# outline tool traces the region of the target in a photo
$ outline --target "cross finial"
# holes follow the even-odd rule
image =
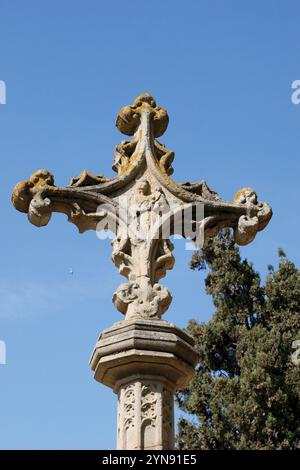
[[[141,116],[144,110],[151,114],[153,125],[153,133],[154,137],[159,137],[164,134],[168,126],[169,118],[166,110],[157,106],[155,99],[149,93],[143,93],[134,100],[133,105],[128,105],[122,108],[118,114],[116,125],[120,132],[126,135],[132,135],[135,133],[141,122]]]

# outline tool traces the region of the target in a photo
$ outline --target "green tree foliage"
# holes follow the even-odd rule
[[[223,231],[217,238],[210,240],[202,250],[194,254],[191,261],[191,269],[209,269],[205,282],[207,293],[211,295],[216,309],[211,321],[200,324],[193,320],[188,324],[188,330],[195,340],[200,359],[196,374],[190,386],[177,395],[179,406],[187,417],[179,420],[177,441],[179,449],[292,449],[300,446],[300,367],[291,361],[293,340],[300,339],[300,272],[280,248],[279,253],[279,266],[276,272],[270,265],[265,287],[261,285],[260,277],[250,262],[241,259],[239,251],[229,231]]]

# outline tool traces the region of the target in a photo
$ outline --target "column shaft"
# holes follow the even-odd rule
[[[118,431],[117,446],[118,450],[150,450],[173,449],[174,445],[174,405],[173,392],[167,384],[159,380],[137,379],[121,384],[118,393]]]

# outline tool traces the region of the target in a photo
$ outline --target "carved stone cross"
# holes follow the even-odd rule
[[[248,187],[238,191],[231,203],[223,200],[202,181],[194,184],[188,183],[178,184],[171,177],[174,154],[156,139],[165,132],[169,120],[166,110],[159,108],[150,94],[141,94],[131,106],[125,106],[118,114],[116,125],[122,133],[134,137],[116,146],[113,169],[118,175],[110,178],[84,171],[66,187],[55,186],[53,176],[48,170],[38,170],[26,181],[21,182],[13,189],[12,200],[15,208],[28,214],[29,221],[39,227],[47,224],[53,212],[64,212],[80,231],[108,229],[114,232],[112,258],[120,273],[127,278],[127,282],[119,287],[113,296],[114,305],[125,316],[124,320],[115,324],[101,334],[92,356],[90,364],[96,379],[114,389],[119,398],[118,429],[118,449],[170,449],[174,446],[173,395],[176,389],[184,386],[191,380],[197,359],[192,340],[186,333],[161,318],[170,305],[172,297],[168,289],[158,282],[174,264],[173,247],[169,237],[177,233],[200,244],[205,239],[216,235],[221,228],[233,227],[236,243],[243,245],[252,241],[257,233],[266,226],[272,215],[271,208],[265,203],[258,203],[255,191]]]

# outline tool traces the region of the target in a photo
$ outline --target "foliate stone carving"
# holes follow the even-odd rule
[[[28,213],[29,220],[36,226],[43,226],[48,223],[53,212],[64,212],[70,221],[77,226],[80,232],[102,228],[113,230],[116,236],[113,246],[112,258],[121,273],[129,281],[119,287],[113,297],[114,304],[127,317],[160,318],[171,303],[171,295],[165,287],[159,285],[159,281],[173,265],[172,244],[168,241],[171,235],[178,233],[197,241],[199,233],[204,235],[203,239],[215,236],[221,228],[233,227],[236,241],[242,245],[251,242],[259,231],[266,226],[272,215],[271,208],[265,203],[258,202],[256,192],[250,188],[244,188],[237,193],[232,202],[225,201],[203,181],[194,184],[189,182],[178,184],[171,178],[174,153],[156,139],[166,131],[169,119],[166,110],[158,106],[152,96],[146,93],[139,96],[132,105],[123,107],[118,115],[116,125],[121,132],[133,137],[116,146],[113,168],[117,175],[111,179],[85,170],[77,177],[72,179],[69,186],[61,187],[55,185],[53,176],[48,170],[40,170],[32,174],[29,180],[17,184],[12,195],[12,202],[19,211]],[[183,213],[186,208],[191,208],[189,219],[192,230],[182,231],[182,224],[175,223],[175,214]],[[198,204],[205,210],[200,213],[194,210]],[[169,231],[163,230],[169,224]]]
[[[141,392],[141,417],[142,425],[146,421],[150,425],[155,427],[156,423],[157,415],[157,386],[154,382],[149,384],[142,385]]]
[[[259,203],[256,192],[252,188],[246,187],[238,191],[233,200],[234,203],[242,204],[249,209],[245,215],[240,216],[238,223],[234,230],[235,236],[236,241],[241,245],[245,245],[252,241],[255,237],[257,232],[257,227],[264,225],[266,218],[270,212],[269,206],[265,203]],[[253,206],[257,208],[257,212],[253,215]]]
[[[129,384],[125,389],[124,394],[124,409],[125,417],[124,426],[126,430],[134,427],[135,408],[135,389],[133,384]]]
[[[221,201],[221,199],[217,192],[210,189],[207,184],[203,179],[202,181],[201,181],[197,183],[192,183],[188,181],[185,182],[180,185],[184,190],[197,195],[207,200],[216,201]]]
[[[39,170],[34,172],[31,176],[27,181],[22,181],[16,185],[12,194],[12,202],[16,209],[20,211],[25,213],[29,211],[30,204],[36,193],[41,192],[44,188],[54,186],[54,177],[49,171],[44,169]]]
[[[155,99],[149,93],[145,93],[136,98],[133,105],[126,106],[121,109],[117,118],[116,125],[120,132],[127,135],[134,135],[137,130],[138,130],[144,110],[151,113],[152,127],[152,132],[155,138],[161,136],[165,131],[168,125],[169,120],[168,115],[166,110],[157,106]]]
[[[251,188],[247,187],[243,188],[237,192],[233,199],[233,202],[240,204],[245,204],[250,205],[252,204],[257,205],[258,201],[257,200],[257,195],[255,191]]]
[[[160,382],[154,380],[140,379],[121,386],[118,393],[118,449],[172,449],[174,442],[174,419],[173,396],[171,391]]]
[[[117,309],[126,316],[127,320],[135,318],[143,318],[160,319],[163,314],[168,308],[171,302],[172,298],[170,291],[166,287],[156,283],[152,286],[149,280],[143,279],[142,283],[134,282],[129,282],[119,286],[113,297],[113,302]]]
[[[136,383],[129,383],[120,389],[118,395],[118,412],[117,443],[118,449],[130,449],[137,431],[136,414]]]

